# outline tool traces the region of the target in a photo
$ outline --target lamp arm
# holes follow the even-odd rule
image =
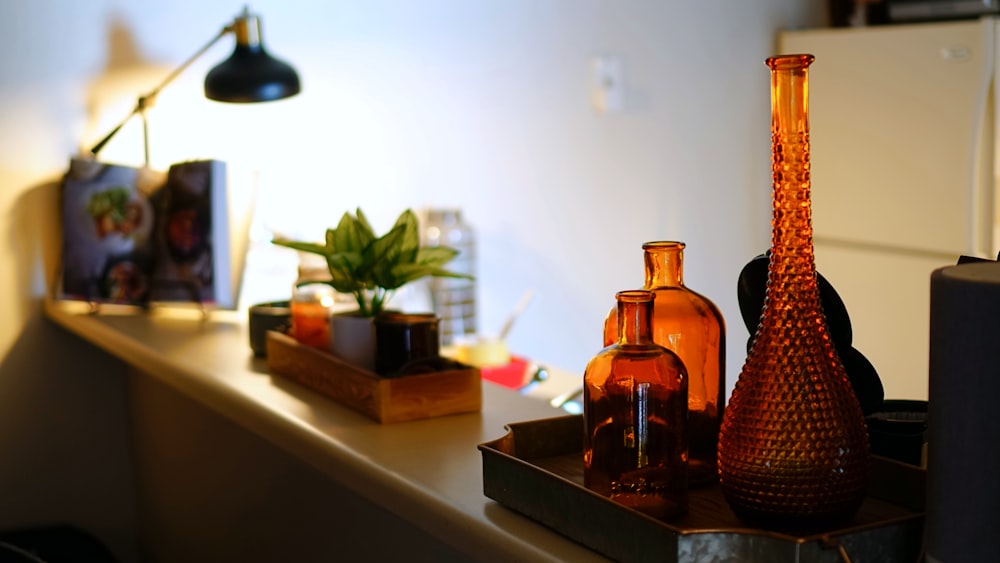
[[[90,149],[91,155],[95,156],[119,131],[134,115],[142,113],[148,108],[152,106],[159,93],[193,63],[207,51],[225,35],[235,30],[235,23],[226,26],[206,44],[164,78],[159,85],[146,94],[139,97],[135,106],[131,112],[103,138]]]

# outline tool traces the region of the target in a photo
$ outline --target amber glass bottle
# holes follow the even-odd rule
[[[862,412],[829,334],[819,295],[812,236],[809,161],[807,69],[814,59],[811,55],[784,55],[767,59],[771,72],[773,192],[772,244],[769,256],[767,290],[760,324],[726,410],[720,433],[719,456],[720,482],[726,500],[738,516],[759,526],[771,529],[817,529],[846,523],[859,508],[864,496],[870,463],[866,430]]]
[[[652,342],[650,323],[655,295],[650,291],[632,290],[617,293],[618,337],[615,343],[605,348],[589,361],[584,374],[584,474],[585,486],[619,503],[659,519],[665,519],[685,513],[688,505],[687,446],[687,375],[683,364],[676,354]]]
[[[688,374],[688,388],[689,476],[692,485],[714,482],[717,477],[717,451],[718,437],[725,401],[725,325],[721,312],[711,300],[685,286],[683,279],[683,254],[686,243],[675,241],[654,241],[643,244],[645,268],[645,282],[643,288],[656,294],[651,322],[653,342],[673,350],[683,362]],[[617,340],[617,305],[608,312],[604,327],[604,346],[610,345]]]

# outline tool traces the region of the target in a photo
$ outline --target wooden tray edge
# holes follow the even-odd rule
[[[482,406],[482,384],[479,370],[473,367],[390,379],[380,377],[374,373],[346,363],[329,353],[303,345],[288,335],[270,330],[267,335],[267,365],[271,373],[285,377],[313,390],[380,423],[393,423],[456,414],[479,412]]]

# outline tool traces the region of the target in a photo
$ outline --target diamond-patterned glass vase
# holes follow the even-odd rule
[[[814,58],[810,55],[784,55],[767,59],[771,72],[773,193],[772,243],[768,268],[767,297],[753,343],[724,414],[719,443],[720,484],[727,502],[738,517],[758,527],[781,530],[819,529],[849,522],[864,498],[870,463],[867,435],[862,412],[829,334],[819,295],[812,239],[809,159],[808,68]]]

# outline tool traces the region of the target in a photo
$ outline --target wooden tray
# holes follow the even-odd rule
[[[480,411],[482,404],[482,384],[479,370],[472,367],[389,379],[346,363],[331,354],[301,344],[288,335],[270,330],[267,335],[267,364],[270,372],[285,377],[314,390],[381,423],[392,423],[447,415]]]
[[[746,527],[728,508],[718,484],[691,490],[689,514],[665,523],[621,505],[583,487],[582,441],[584,428],[581,415],[507,424],[508,434],[497,440],[478,445],[483,457],[483,478],[485,495],[606,556],[619,561],[781,563],[868,561],[883,563],[914,563],[920,552],[923,530],[924,470],[876,456],[868,495],[854,521],[843,528],[805,536],[796,536]]]

